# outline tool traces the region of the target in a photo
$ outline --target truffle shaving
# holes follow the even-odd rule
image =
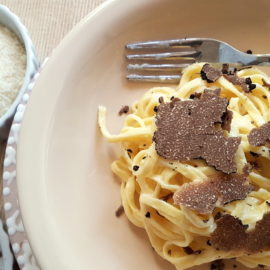
[[[214,90],[205,90],[199,99],[181,101],[176,99],[169,103],[163,103],[158,106],[158,110],[156,116],[156,122],[157,130],[154,134],[153,139],[157,153],[162,157],[169,160],[186,161],[193,159],[201,158],[205,160],[208,165],[213,166],[218,170],[228,174],[236,172],[236,165],[234,161],[234,157],[240,143],[241,137],[225,137],[223,129],[214,127],[216,123],[222,123],[222,117],[227,111],[228,99],[219,97],[220,89]]]
[[[185,184],[177,191],[175,193],[173,198],[175,204],[184,206],[191,209],[203,214],[208,214],[212,212],[216,206],[220,206],[236,200],[241,200],[246,198],[247,194],[253,190],[253,186],[249,184],[248,180],[245,175],[233,174],[229,175],[218,176],[212,177],[204,181],[195,183],[194,182]]]
[[[183,185],[178,191],[176,191],[173,197],[174,201],[174,203],[178,205],[182,205],[188,208],[195,210],[200,213],[210,213],[214,210],[215,206],[216,203],[218,199],[218,195],[217,192],[212,190],[214,185],[212,180],[208,181],[207,181],[199,183],[192,183]]]
[[[221,218],[216,221],[217,228],[215,230],[211,235],[210,241],[211,241],[213,247],[217,249],[225,251],[236,250],[241,250],[244,248],[247,236],[246,233],[246,228],[239,219],[227,214],[227,215],[222,216]]]
[[[222,76],[222,72],[220,70],[213,67],[208,64],[204,64],[201,71],[201,78],[209,83],[215,82],[218,79]]]
[[[263,216],[262,220],[258,221],[256,224],[255,229],[248,233],[247,242],[247,251],[250,253],[254,253],[258,252],[262,249],[270,245],[270,213],[268,213]]]
[[[124,212],[124,208],[121,204],[115,212],[115,215],[116,217],[120,217]]]
[[[227,75],[225,73],[224,77],[233,84],[235,85],[239,85],[242,89],[244,92],[248,93],[252,91],[256,86],[257,85],[253,84],[250,78],[241,78],[236,75],[237,74]]]
[[[215,82],[217,80],[223,75],[230,82],[235,85],[239,85],[243,90],[244,92],[248,93],[252,91],[252,90],[256,88],[256,84],[253,84],[250,78],[242,78],[238,77],[236,73],[237,69],[232,70],[227,63],[222,65],[222,69],[220,70],[211,66],[209,65],[211,64],[204,64],[201,70],[200,74],[202,79],[207,81],[209,83]],[[244,67],[247,68],[249,67]]]
[[[122,114],[127,114],[129,111],[129,106],[125,105],[126,106],[123,106],[120,110],[118,114],[119,114],[120,117]]]
[[[252,129],[249,135],[248,136],[248,140],[251,145],[256,146],[260,146],[264,145],[269,142],[270,142],[270,122],[267,123],[262,125],[261,127]]]
[[[229,110],[227,110],[222,117],[222,127],[223,129],[228,131],[229,133],[231,129],[231,123],[233,116],[233,112]]]
[[[238,250],[244,251],[249,254],[256,253],[270,245],[270,213],[266,213],[261,220],[257,222],[255,228],[252,230],[247,232],[247,226],[242,224],[240,220],[230,215],[225,215],[216,221],[217,227],[211,236],[211,242],[213,246],[217,249],[225,251]]]

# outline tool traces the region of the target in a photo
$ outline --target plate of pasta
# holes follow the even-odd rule
[[[30,244],[40,267],[44,270],[125,269],[192,270],[270,268],[270,172],[269,144],[270,138],[270,83],[269,70],[253,67],[236,70],[224,65],[218,68],[208,63],[193,63],[184,70],[179,84],[167,85],[129,82],[125,78],[124,46],[131,41],[167,39],[178,37],[209,37],[223,40],[244,51],[251,50],[256,53],[268,52],[270,38],[265,34],[269,29],[270,21],[267,12],[270,7],[269,1],[233,1],[161,0],[135,1],[115,0],[106,2],[74,28],[54,51],[36,82],[23,118],[17,150],[17,173],[18,191],[21,213]],[[212,69],[218,76],[213,80],[208,76]]]

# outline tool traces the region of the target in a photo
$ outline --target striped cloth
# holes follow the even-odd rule
[[[73,26],[92,10],[105,0],[2,0],[1,4],[8,6],[11,10],[20,17],[22,21],[28,29],[31,37],[36,48],[38,57],[40,61],[44,60],[62,39]]]

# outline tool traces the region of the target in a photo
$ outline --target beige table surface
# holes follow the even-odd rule
[[[50,54],[50,53],[70,30],[73,26],[98,5],[105,0],[1,0],[0,3],[7,6],[20,17],[22,21],[28,29],[31,37],[36,48],[38,57],[41,61]]]
[[[51,52],[71,29],[78,22],[92,10],[105,0],[1,0],[0,4],[6,5],[12,11],[19,16],[27,28],[35,46],[38,58],[42,62]],[[2,164],[5,147],[5,142],[0,141],[0,182],[2,186]],[[0,209],[3,209],[2,196],[0,194]],[[0,214],[3,218],[3,210],[2,210]]]

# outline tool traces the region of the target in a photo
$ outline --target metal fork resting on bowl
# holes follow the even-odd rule
[[[130,80],[136,81],[155,82],[174,83],[179,82],[181,77],[180,73],[182,69],[194,62],[207,62],[216,65],[221,65],[224,63],[230,64],[230,66],[239,67],[254,65],[270,66],[270,54],[249,54],[240,51],[228,44],[218,40],[206,38],[185,38],[181,39],[169,40],[139,42],[126,45],[126,49],[133,52],[126,55],[127,59],[129,62],[127,69],[129,73],[126,77]]]

